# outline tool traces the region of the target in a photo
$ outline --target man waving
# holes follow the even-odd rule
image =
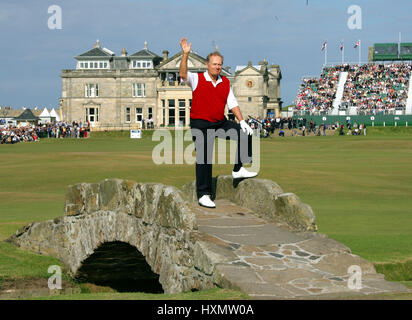
[[[206,66],[207,70],[203,73],[192,73],[187,71],[187,63],[192,43],[188,43],[185,37],[179,42],[183,52],[180,68],[180,77],[184,81],[192,88],[193,96],[190,114],[190,123],[193,139],[195,143],[196,153],[196,185],[199,204],[204,207],[215,208],[215,205],[211,198],[212,192],[212,157],[215,137],[237,139],[237,144],[236,161],[232,173],[233,179],[249,178],[257,176],[257,172],[249,172],[242,165],[242,161],[247,162],[251,162],[251,137],[253,131],[243,118],[236,99],[230,86],[230,82],[225,76],[221,76],[223,61],[223,56],[217,51],[209,54],[206,59]],[[226,103],[240,124],[225,119],[224,112]]]

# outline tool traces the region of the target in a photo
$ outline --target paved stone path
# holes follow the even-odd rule
[[[383,275],[376,273],[373,264],[351,253],[350,249],[337,241],[316,233],[294,233],[259,218],[248,209],[236,205],[226,200],[215,200],[217,209],[208,209],[192,203],[196,215],[199,228],[200,242],[209,259],[221,276],[220,283],[229,288],[239,289],[257,299],[319,299],[340,298],[381,293],[402,292],[409,292],[407,288],[397,283],[385,281]],[[359,283],[362,289],[356,289],[356,284],[353,278],[360,274],[348,273],[348,267],[355,266],[361,270],[361,277]]]

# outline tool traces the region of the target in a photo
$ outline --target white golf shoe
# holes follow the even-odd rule
[[[232,171],[232,177],[235,179],[246,178],[250,178],[255,177],[259,174],[255,172],[251,172],[247,171],[244,167],[240,167],[242,168],[237,172]]]
[[[216,206],[214,202],[210,199],[210,195],[203,195],[198,201],[199,205],[209,208],[215,208]]]

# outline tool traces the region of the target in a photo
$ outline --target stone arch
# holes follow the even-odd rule
[[[133,246],[127,243],[119,241],[107,242],[102,244],[87,258],[81,264],[76,273],[75,278],[81,282],[93,283],[97,285],[110,287],[119,292],[136,292],[163,293],[163,289],[159,281],[159,275],[155,274],[147,263],[144,256]]]
[[[89,184],[85,183],[69,186],[66,196],[65,216],[44,222],[30,224],[17,232],[8,240],[26,249],[56,257],[66,265],[71,275],[75,276],[84,261],[88,258],[103,244],[107,242],[123,242],[135,247],[143,256],[153,272],[159,275],[159,280],[165,293],[172,293],[212,287],[210,278],[197,270],[194,266],[193,249],[196,241],[192,234],[197,228],[195,214],[190,210],[179,189],[161,184],[142,184],[131,181],[115,179],[107,179],[97,184]]]

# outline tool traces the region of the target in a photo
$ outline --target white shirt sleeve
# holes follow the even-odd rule
[[[230,86],[230,90],[227,100],[227,105],[229,110],[231,110],[233,108],[238,106],[238,103],[233,93],[233,91],[231,87]]]
[[[187,79],[185,82],[182,78],[181,81],[189,85],[192,89],[193,92],[197,88],[198,82],[198,75],[197,73],[193,73],[188,71],[187,74]]]

